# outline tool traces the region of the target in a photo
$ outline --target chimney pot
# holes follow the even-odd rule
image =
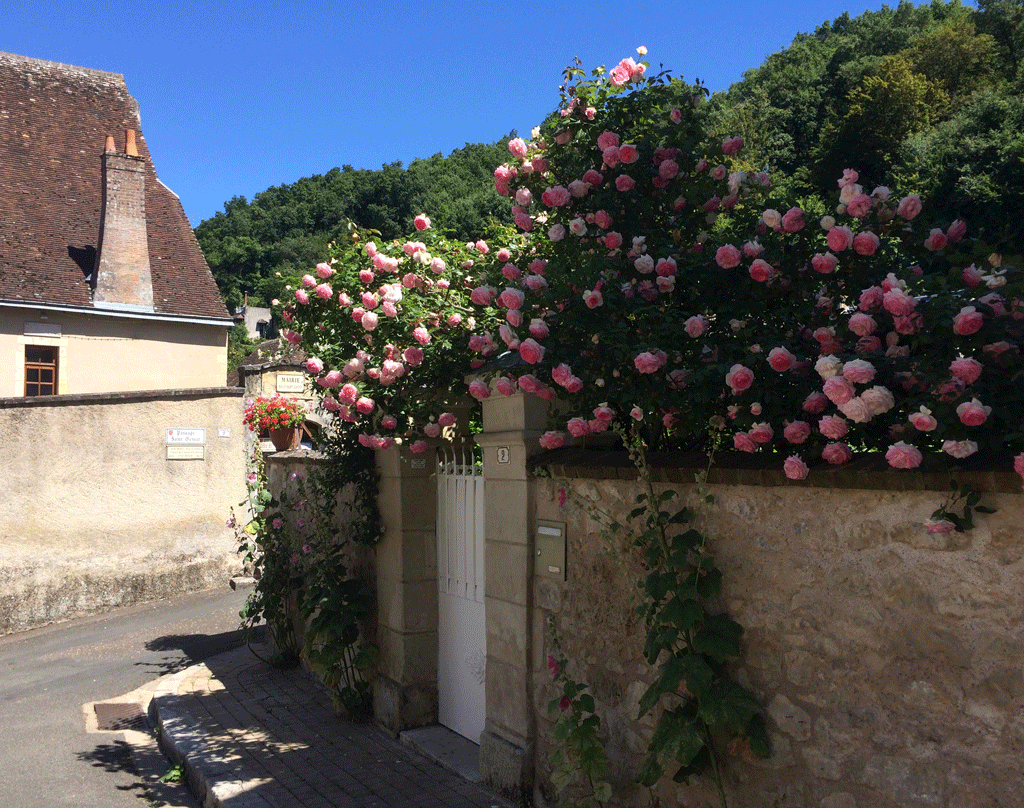
[[[106,135],[105,143],[104,152],[111,153],[115,152],[115,141],[113,135]]]
[[[125,133],[125,139],[126,143],[125,148],[125,153],[129,156],[135,157],[139,156],[136,143],[136,135],[135,130],[129,129]]]

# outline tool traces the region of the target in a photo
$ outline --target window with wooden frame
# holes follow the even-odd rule
[[[57,391],[58,379],[58,359],[59,349],[55,346],[26,346],[25,359],[25,396],[55,395]]]

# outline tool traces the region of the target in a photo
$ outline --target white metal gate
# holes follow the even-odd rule
[[[461,449],[441,448],[437,455],[438,670],[439,722],[477,744],[484,727],[485,705],[486,635],[484,597],[485,568],[484,561],[484,483],[481,465],[477,463],[472,448]]]

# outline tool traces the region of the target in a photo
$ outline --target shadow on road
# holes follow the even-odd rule
[[[233,631],[214,634],[165,635],[150,640],[144,645],[147,651],[159,653],[166,652],[162,660],[147,660],[135,663],[157,676],[175,673],[217,654],[236,648],[246,642],[245,634],[241,628]],[[262,642],[264,637],[263,626],[252,630],[249,641],[255,643]]]

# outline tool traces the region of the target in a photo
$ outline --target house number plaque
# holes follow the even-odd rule
[[[502,464],[508,464],[510,461],[510,451],[508,446],[502,446],[497,448],[497,463]]]

